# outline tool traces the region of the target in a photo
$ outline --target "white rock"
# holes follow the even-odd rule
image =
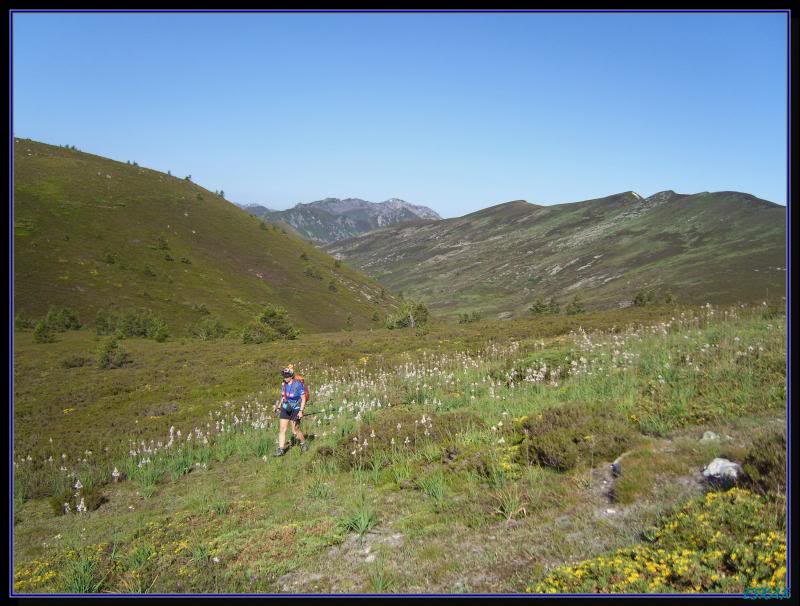
[[[714,432],[710,431],[705,431],[700,441],[700,442],[705,443],[719,440],[720,436]]]
[[[718,480],[735,481],[741,473],[742,470],[739,464],[723,458],[714,458],[705,468],[703,472],[704,477],[710,480]]]

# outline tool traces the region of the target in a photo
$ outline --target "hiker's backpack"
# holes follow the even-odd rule
[[[303,377],[299,374],[295,374],[294,378],[295,380],[299,380],[303,385],[306,398],[306,403],[307,405],[310,400],[310,392],[308,387]]]

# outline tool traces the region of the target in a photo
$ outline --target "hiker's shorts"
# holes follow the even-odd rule
[[[285,419],[290,420],[296,422],[300,422],[301,418],[300,420],[298,417],[300,411],[299,409],[295,410],[293,409],[288,411],[282,407],[280,409],[280,419]]]

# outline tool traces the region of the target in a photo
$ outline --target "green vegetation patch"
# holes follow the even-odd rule
[[[691,502],[663,520],[657,527],[644,533],[646,543],[618,550],[608,555],[557,568],[540,581],[530,585],[527,590],[536,593],[689,593],[695,592],[740,593],[751,587],[786,587],[787,548],[785,534],[785,498],[768,499],[742,489],[734,488],[724,493],[712,492]]]
[[[517,441],[520,445],[519,460],[563,471],[571,469],[582,463],[612,459],[624,452],[636,441],[636,431],[622,413],[612,407],[579,402],[569,402],[559,407],[546,409],[540,414],[530,417],[524,417],[518,421],[518,432]]]

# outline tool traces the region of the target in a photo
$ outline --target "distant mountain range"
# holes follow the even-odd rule
[[[785,295],[787,215],[785,207],[739,192],[684,194],[666,191],[644,198],[633,191],[581,202],[542,206],[519,200],[501,204],[458,218],[393,226],[322,247],[393,289],[428,302],[434,310],[447,316],[474,310],[506,316],[523,314],[537,297],[554,297],[563,305],[578,294],[589,308],[629,305],[639,290],[651,289],[660,297],[671,291],[681,302],[714,303],[754,300]]]
[[[272,223],[282,222],[288,224],[302,236],[316,243],[330,243],[362,234],[376,229],[410,221],[427,220],[441,220],[440,216],[430,208],[412,204],[396,198],[377,203],[371,202],[356,198],[327,198],[316,202],[298,204],[293,208],[282,211],[271,210],[261,205],[250,205],[242,207],[252,214]]]

